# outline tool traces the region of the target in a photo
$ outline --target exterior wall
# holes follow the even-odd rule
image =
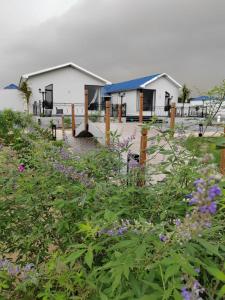
[[[177,86],[168,79],[166,77],[162,77],[160,78],[146,86],[147,89],[151,89],[156,90],[156,106],[160,107],[164,107],[165,101],[165,92],[167,92],[171,95],[169,96],[173,96],[172,102],[176,103],[176,104],[178,103],[179,89]]]
[[[127,103],[126,104],[127,111],[126,112],[128,116],[131,115],[135,115],[137,111],[137,90],[133,90],[131,91],[127,91],[126,90],[125,95],[123,98],[123,103]],[[121,98],[118,93],[114,93],[116,94],[112,94],[111,97],[112,104],[120,104],[121,102]]]
[[[4,110],[5,109],[11,109],[14,111],[16,111],[23,112],[25,107],[24,108],[25,104],[24,101],[20,94],[18,90],[14,90],[0,89],[0,111]]]
[[[168,116],[168,111],[164,112],[165,98],[165,92],[167,92],[172,96],[173,96],[172,102],[178,103],[179,89],[176,85],[166,78],[164,77],[163,77],[158,79],[152,83],[151,83],[145,88],[148,89],[155,90],[155,114],[157,115]],[[125,91],[125,97],[123,97],[123,103],[127,103],[127,115],[130,116],[128,115],[134,116],[139,114],[139,91],[137,90],[133,90],[131,91]],[[120,103],[120,98],[118,93],[116,93],[111,95],[112,97],[112,104],[116,104]],[[144,116],[148,116],[151,115],[151,112],[145,111],[143,113]]]
[[[75,69],[71,67],[66,67],[61,69],[60,69],[37,75],[29,78],[28,80],[28,84],[32,90],[32,95],[30,103],[30,111],[32,111],[32,106],[35,100],[36,102],[42,101],[42,96],[39,92],[40,88],[43,92],[46,86],[53,83],[53,106],[57,103],[72,103],[84,105],[84,85],[95,85],[104,86],[105,82],[95,78],[79,70]]]

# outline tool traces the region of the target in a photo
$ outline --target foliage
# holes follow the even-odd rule
[[[183,148],[186,138],[170,139],[170,132],[158,134],[148,152],[153,154],[159,152],[167,156],[167,160],[159,166],[146,168],[146,187],[141,187],[129,179],[134,169],[139,167],[133,164],[129,176],[125,174],[125,166],[121,158],[130,148],[131,138],[127,141],[119,142],[115,135],[112,149],[103,149],[81,156],[74,154],[62,143],[51,141],[46,132],[29,123],[20,127],[19,136],[21,140],[17,143],[17,138],[9,138],[10,131],[18,131],[13,122],[9,121],[9,125],[1,136],[3,144],[0,150],[0,259],[0,295],[2,299],[44,300],[91,299],[134,299],[138,300],[159,299],[223,299],[225,294],[225,250],[224,219],[225,201],[218,185],[219,179],[209,157],[200,158]],[[0,121],[15,120],[19,116],[3,112]],[[153,184],[152,176],[161,173],[167,174],[163,181]],[[223,180],[219,183],[221,188],[225,185]]]
[[[200,157],[205,153],[207,152],[213,154],[214,158],[214,162],[219,166],[220,160],[220,154],[221,150],[218,146],[225,143],[225,137],[221,136],[215,137],[201,137],[189,136],[185,141],[184,146],[195,155],[195,156]]]
[[[191,91],[185,84],[182,86],[180,98],[181,102],[181,104],[182,102],[184,107],[185,102],[186,104],[190,96]]]
[[[69,117],[64,117],[64,124],[65,128],[71,128],[71,118]]]
[[[32,95],[32,91],[27,82],[28,81],[23,81],[20,86],[19,89],[23,97],[24,97],[26,101],[27,109],[28,115],[29,113],[29,106],[30,98]]]
[[[208,126],[211,125],[214,119],[218,113],[224,103],[225,99],[225,80],[223,80],[221,84],[217,86],[216,86],[209,91],[208,94],[210,98],[210,102],[208,106],[207,107],[207,113],[208,115],[205,121],[204,133],[205,133]]]

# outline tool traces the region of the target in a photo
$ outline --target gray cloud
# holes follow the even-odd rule
[[[224,0],[97,0],[80,0],[66,13],[59,17],[53,18],[39,25],[24,29],[15,35],[12,33],[10,38],[2,43],[0,51],[1,60],[0,77],[0,84],[5,84],[12,81],[18,81],[21,74],[70,61],[78,64],[112,81],[124,80],[157,72],[166,72],[182,83],[187,83],[194,91],[196,87],[203,91],[207,90],[225,78],[225,41],[224,37],[225,21],[224,17],[225,5]],[[16,27],[16,19],[12,21]]]

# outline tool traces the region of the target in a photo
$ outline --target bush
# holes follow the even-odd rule
[[[199,159],[177,146],[178,141],[169,141],[171,150],[160,149],[168,155],[168,162],[159,166],[158,171],[164,171],[168,176],[161,182],[140,187],[123,172],[125,166],[120,158],[123,151],[128,150],[127,143],[120,144],[116,142],[111,149],[100,149],[96,152],[80,157],[70,152],[64,144],[52,141],[37,129],[31,132],[23,127],[23,134],[9,146],[5,142],[0,151],[0,229],[1,233],[0,250],[0,296],[4,299],[136,299],[224,299],[225,268],[224,264],[225,252],[224,195],[220,194],[224,186],[224,181],[220,182],[209,157]],[[149,177],[156,171],[151,168]]]

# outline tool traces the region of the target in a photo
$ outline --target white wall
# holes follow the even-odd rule
[[[127,115],[134,115],[136,113],[137,109],[137,90],[130,90],[132,91],[127,91],[125,92],[125,96],[123,98],[123,103],[126,103],[127,105]],[[121,98],[118,93],[116,93],[111,95],[111,100],[113,104],[120,104],[121,102]]]
[[[171,81],[165,77],[162,77],[160,78],[146,86],[147,89],[152,89],[156,90],[156,106],[162,106],[162,108],[165,104],[165,92],[167,92],[171,95],[169,96],[173,96],[172,102],[177,103],[178,101],[179,92],[179,88]]]
[[[149,89],[156,90],[155,97],[155,104],[156,108],[155,111],[156,115],[162,115],[160,114],[167,116],[169,112],[164,112],[165,98],[165,92],[167,92],[172,96],[173,96],[172,102],[173,102],[177,103],[178,101],[179,89],[175,84],[165,77],[162,77],[151,83],[147,86],[146,85],[146,89]],[[125,93],[125,97],[123,97],[123,103],[127,103],[127,115],[138,115],[139,113],[138,109],[139,95],[139,91],[137,90],[134,90],[130,91],[126,91]],[[113,104],[119,104],[120,102],[120,98],[117,93],[113,94],[112,95],[112,100]],[[145,111],[142,114],[148,116],[152,113]]]
[[[14,111],[18,111],[23,112],[24,110],[24,102],[18,90],[2,89],[0,89],[0,111],[4,110],[5,109],[11,109]]]
[[[48,84],[53,84],[53,99],[54,103],[79,103],[84,104],[84,85],[96,85],[103,86],[106,84],[100,80],[93,77],[79,70],[75,69],[71,67],[66,67],[61,69],[60,69],[37,75],[29,78],[28,83],[32,90],[32,95],[30,103],[30,111],[32,111],[32,105],[34,101],[42,101],[42,96],[39,92],[39,89],[45,90],[45,86],[50,85]]]

